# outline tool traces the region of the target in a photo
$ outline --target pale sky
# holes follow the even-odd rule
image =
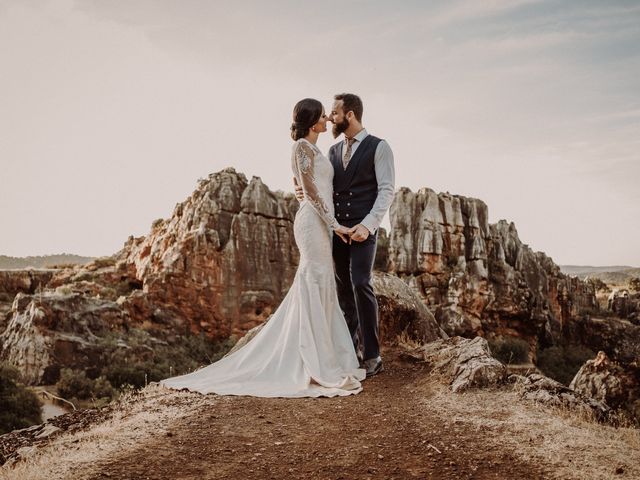
[[[170,217],[175,204],[189,197],[199,179],[231,165],[248,176],[259,176],[272,189],[291,191],[289,127],[293,105],[301,98],[314,96],[330,108],[333,94],[346,91],[360,94],[364,103],[364,124],[369,132],[387,140],[395,154],[396,187],[426,188],[483,199],[488,205],[490,223],[504,218],[515,223],[522,241],[536,251],[545,251],[557,264],[640,265],[640,1],[538,1],[530,0],[261,2],[186,0],[0,0],[0,255],[20,256],[68,253],[92,256],[110,255],[120,249],[129,235],[147,235],[154,219]],[[329,132],[318,143],[325,152],[334,141]]]

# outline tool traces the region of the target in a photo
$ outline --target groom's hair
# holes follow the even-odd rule
[[[349,111],[353,111],[354,115],[358,122],[362,122],[363,106],[360,97],[354,94],[348,93],[340,93],[342,94],[337,94],[333,97],[337,101],[342,100],[343,104],[343,109],[345,114],[349,112]]]

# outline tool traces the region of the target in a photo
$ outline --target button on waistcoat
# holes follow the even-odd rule
[[[378,187],[374,162],[376,149],[381,139],[368,134],[356,150],[345,169],[342,163],[342,154],[343,142],[333,145],[329,151],[329,158],[334,168],[334,176],[333,180],[335,216],[340,223],[347,223],[354,224],[364,219],[371,210],[376,199]]]

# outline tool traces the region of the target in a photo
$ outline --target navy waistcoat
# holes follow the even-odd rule
[[[334,168],[333,188],[334,192],[333,198],[336,218],[340,223],[353,225],[364,219],[371,210],[377,197],[378,187],[374,162],[376,149],[381,139],[371,135],[367,135],[358,147],[349,162],[345,171],[342,162],[342,151],[344,142],[340,142],[332,146],[329,151],[329,158]]]

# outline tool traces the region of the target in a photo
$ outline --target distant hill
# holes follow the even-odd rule
[[[63,253],[63,254],[38,256],[14,257],[0,255],[0,269],[15,269],[38,268],[45,268],[60,264],[86,264],[93,260],[96,257],[88,257]]]
[[[640,268],[628,266],[587,266],[565,265],[560,265],[561,271],[568,275],[574,275],[582,279],[588,276],[592,278],[598,278],[608,284],[615,284],[619,285],[628,283],[631,278],[640,277]]]

